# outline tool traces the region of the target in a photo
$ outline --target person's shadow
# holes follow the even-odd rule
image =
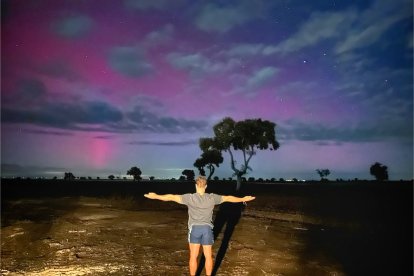
[[[245,207],[243,203],[224,203],[221,204],[213,222],[214,226],[213,230],[214,240],[216,240],[220,233],[222,233],[224,227],[225,227],[220,247],[217,253],[214,264],[213,270],[211,275],[216,275],[217,272],[223,260],[229,245],[230,240],[235,228],[239,221],[242,213]],[[203,254],[199,262],[197,271],[196,275],[200,276],[203,269],[204,269],[205,261],[204,255]]]

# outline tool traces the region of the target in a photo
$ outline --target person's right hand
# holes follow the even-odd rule
[[[244,196],[243,199],[244,202],[251,201],[255,199],[255,197],[251,196]]]

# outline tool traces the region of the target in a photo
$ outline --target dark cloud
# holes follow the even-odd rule
[[[40,81],[36,79],[22,79],[18,84],[18,96],[21,98],[26,99],[30,99],[42,97],[46,95],[47,91],[46,87],[43,82]]]
[[[2,109],[2,122],[7,123],[23,123],[69,129],[78,129],[81,124],[105,124],[122,120],[123,115],[118,109],[104,102],[92,102],[70,103],[62,103],[54,102],[45,104],[40,108],[27,109],[18,108],[20,107],[14,108],[7,107]]]
[[[199,121],[182,119],[178,119],[170,117],[165,117],[159,116],[153,113],[148,111],[141,107],[136,106],[133,111],[128,113],[127,116],[133,123],[135,123],[137,128],[143,130],[151,132],[172,133],[180,133],[184,132],[193,131],[203,130],[208,126],[207,122],[203,121]]]
[[[73,134],[69,132],[64,132],[48,130],[30,129],[22,129],[23,132],[35,134],[47,135],[62,136],[72,136]]]
[[[52,24],[52,30],[57,34],[64,37],[74,39],[83,37],[89,33],[92,29],[93,23],[92,19],[84,15],[78,15],[76,16],[72,16],[63,18],[57,21]]]
[[[125,0],[124,2],[126,7],[130,9],[134,9],[146,11],[149,10],[164,10],[168,8],[171,1],[167,0]]]
[[[58,78],[65,79],[69,81],[72,81],[81,79],[81,78],[75,71],[71,69],[68,63],[60,60],[50,62],[46,63],[35,69],[38,72],[54,78]]]
[[[61,175],[63,178],[65,170],[64,168],[56,167],[44,166],[46,167],[38,166],[24,166],[16,164],[5,163],[1,163],[1,171],[2,177],[43,177],[46,175],[53,176],[57,175]]]
[[[189,140],[185,141],[167,141],[169,142],[161,141],[134,141],[127,144],[136,145],[147,145],[166,146],[179,146],[196,145],[198,144],[198,140]]]
[[[342,126],[333,127],[307,123],[291,120],[279,127],[277,133],[279,139],[288,140],[313,141],[319,143],[328,142],[332,143],[353,142],[364,142],[383,141],[389,139],[399,140],[402,142],[412,139],[412,135],[413,129],[412,124],[402,125],[383,123],[378,123],[377,125],[361,123],[357,126],[352,127]]]
[[[111,50],[109,57],[109,63],[112,69],[126,76],[131,77],[139,77],[150,73],[153,69],[152,65],[146,61],[142,52],[138,49],[134,47],[117,47]]]

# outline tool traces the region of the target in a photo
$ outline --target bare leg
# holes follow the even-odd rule
[[[205,259],[205,265],[206,275],[211,275],[213,267],[212,252],[212,245],[203,245],[203,252]]]
[[[200,244],[189,243],[190,254],[189,267],[190,271],[190,275],[195,275],[197,268],[197,258],[199,253],[200,245]]]

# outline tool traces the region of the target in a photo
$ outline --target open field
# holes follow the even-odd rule
[[[246,206],[234,204],[223,204],[215,210],[215,232],[217,236],[214,248],[218,275],[413,275],[413,182],[390,182],[332,183],[304,184],[265,184],[245,183],[240,193],[254,195],[258,198]],[[194,187],[192,182],[162,182],[102,181],[2,180],[1,275],[186,275],[188,258],[187,241],[187,207],[173,203],[146,200],[142,195],[149,191],[161,193],[180,193],[193,192]],[[210,182],[207,191],[223,194],[233,194],[235,182]]]

